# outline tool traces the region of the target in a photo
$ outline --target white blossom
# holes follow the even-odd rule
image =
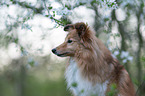
[[[127,59],[125,59],[121,62],[126,63],[127,63]]]
[[[114,54],[115,56],[119,55],[119,51],[115,51]]]
[[[122,51],[121,54],[121,58],[124,58],[129,56],[129,53],[126,51]]]
[[[54,9],[55,12],[56,10],[56,14],[59,15],[67,15],[71,13],[71,11],[66,8],[61,8],[61,7],[57,9]]]
[[[133,58],[132,56],[128,56],[127,58],[130,62],[131,60],[132,62]]]

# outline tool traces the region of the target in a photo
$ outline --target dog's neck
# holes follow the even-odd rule
[[[86,57],[88,58],[80,58],[82,57],[78,58],[79,57],[75,58],[76,57],[70,58],[70,61],[74,61],[76,62],[78,67],[81,71],[82,75],[90,81],[95,83],[98,82],[102,83],[103,82],[107,80],[108,80],[109,76],[110,77],[112,70],[113,72],[114,66],[112,64],[108,64],[107,61],[100,61],[102,58],[101,57],[95,58],[93,55],[92,53],[91,56]],[[86,54],[85,51],[84,54]]]

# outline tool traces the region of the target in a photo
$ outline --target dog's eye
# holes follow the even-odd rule
[[[72,40],[68,40],[67,43],[72,43]]]

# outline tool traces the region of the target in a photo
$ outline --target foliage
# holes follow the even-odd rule
[[[0,95],[3,96],[71,96],[71,95],[67,89],[66,91],[66,85],[64,81],[66,81],[62,78],[60,78],[60,79],[56,81],[50,80],[49,79],[46,81],[41,81],[39,78],[32,75],[28,75],[26,76],[24,81],[22,82],[25,84],[22,88],[21,85],[21,81],[19,81],[21,77],[19,74],[15,73],[13,74],[12,74],[9,76],[15,75],[15,77],[11,78],[13,77],[1,76],[0,77],[0,82],[1,86],[0,88],[1,90]]]
[[[110,89],[110,91],[106,94],[109,96],[115,96],[118,92],[116,84],[111,84]]]

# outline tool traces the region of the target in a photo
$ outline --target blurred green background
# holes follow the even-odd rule
[[[71,96],[70,92],[69,91],[66,86],[67,86],[64,77],[64,68],[65,65],[60,63],[64,63],[64,61],[56,64],[54,65],[52,65],[54,69],[48,71],[47,66],[48,65],[43,64],[40,66],[34,67],[30,69],[20,60],[16,60],[12,62],[10,66],[6,66],[3,70],[0,75],[0,96]],[[56,66],[63,66],[63,67],[59,68]],[[46,57],[44,58],[48,58],[50,57]],[[50,62],[49,60],[47,63]],[[38,57],[41,58],[43,57]],[[24,58],[23,59],[25,62]],[[33,60],[31,63],[32,64]],[[18,65],[15,65],[16,64]]]
[[[67,33],[63,31],[63,27],[68,24],[79,22],[84,22],[88,24],[91,28],[95,30],[97,37],[102,40],[112,53],[125,67],[129,73],[132,80],[136,89],[137,94],[140,96],[145,96],[145,0],[0,0],[0,96],[70,96],[72,95],[67,86],[64,76],[65,69],[67,58],[62,58],[58,57],[51,53],[51,49],[54,48],[63,42]]]

